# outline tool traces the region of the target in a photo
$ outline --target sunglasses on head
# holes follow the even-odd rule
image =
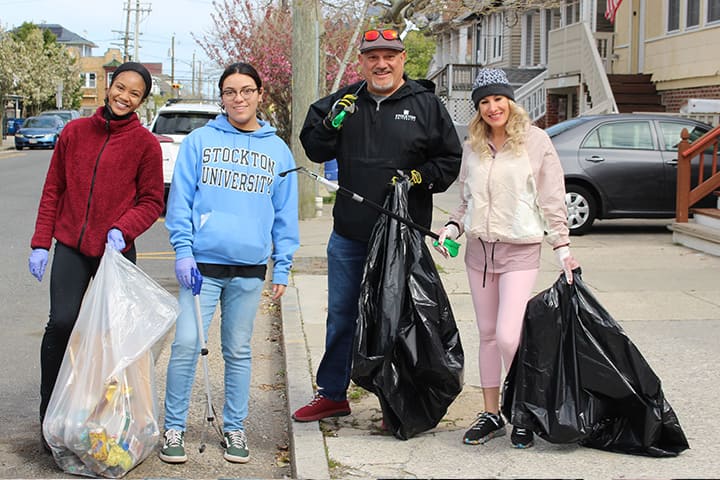
[[[399,38],[398,30],[392,29],[387,29],[381,30],[374,29],[364,32],[364,41],[374,41],[378,40],[381,36],[386,40],[395,40]]]

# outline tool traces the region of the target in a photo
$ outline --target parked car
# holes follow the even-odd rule
[[[45,115],[29,117],[25,120],[21,128],[15,132],[14,139],[16,149],[21,151],[24,147],[33,148],[54,148],[63,128],[65,124],[60,117],[52,115]]]
[[[547,131],[559,155],[564,170],[570,234],[580,235],[589,231],[595,219],[634,218],[675,218],[677,162],[677,146],[681,140],[681,130],[687,128],[691,142],[712,129],[710,125],[690,119],[665,115],[641,114],[610,114],[606,115],[576,117],[549,127]],[[692,181],[697,182],[697,160],[695,160]],[[710,173],[710,162],[706,159],[705,179]],[[709,196],[706,200],[708,207],[715,202]]]
[[[60,117],[63,121],[65,125],[70,121],[80,117],[80,113],[75,110],[51,110],[40,113],[40,116],[49,115],[54,115]]]
[[[165,187],[165,198],[167,198],[176,160],[181,142],[191,131],[204,125],[215,117],[222,111],[216,101],[205,103],[184,103],[174,99],[159,109],[150,126],[150,131],[155,134],[161,146],[163,158],[163,171]]]

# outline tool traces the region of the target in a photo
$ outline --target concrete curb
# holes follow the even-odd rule
[[[286,376],[288,411],[292,412],[306,403],[313,395],[312,379],[309,354],[302,325],[297,287],[288,286],[281,302],[281,312],[283,328],[283,341]],[[290,451],[292,462],[293,478],[302,479],[330,479],[325,441],[318,422],[299,423],[290,419],[289,423]]]

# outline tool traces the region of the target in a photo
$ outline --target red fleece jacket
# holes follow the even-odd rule
[[[108,121],[103,116],[104,107],[100,107],[93,116],[72,121],[63,130],[52,157],[40,201],[34,234],[31,240],[31,248],[50,249],[53,238],[87,256],[102,257],[107,239],[107,232],[112,228],[117,228],[123,233],[128,250],[135,239],[155,222],[162,212],[164,192],[161,149],[154,135],[141,125],[136,114],[125,120]]]

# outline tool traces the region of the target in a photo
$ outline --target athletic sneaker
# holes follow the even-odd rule
[[[249,460],[249,452],[247,444],[247,439],[244,431],[240,430],[230,431],[224,433],[225,443],[225,450],[224,457],[227,461],[235,463],[247,463]]]
[[[487,412],[481,412],[477,417],[475,422],[464,435],[464,443],[474,445],[483,444],[493,438],[505,435],[506,433],[504,421],[500,415]]]
[[[308,404],[300,408],[293,413],[292,417],[295,421],[302,422],[309,422],[319,420],[328,417],[348,416],[351,412],[349,404],[347,400],[339,401],[333,401],[317,394]]]
[[[522,449],[532,447],[534,442],[534,437],[533,433],[530,429],[514,426],[511,435],[511,442],[514,447]]]
[[[164,462],[173,464],[186,462],[187,458],[184,446],[184,432],[176,429],[168,429],[164,435],[164,442],[159,454],[159,458]]]

